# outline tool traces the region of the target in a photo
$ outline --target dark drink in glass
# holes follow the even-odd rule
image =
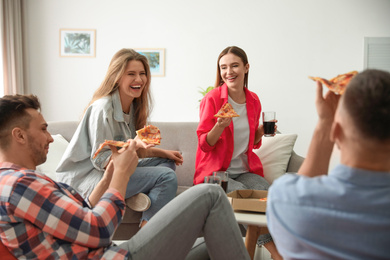
[[[226,193],[227,193],[228,179],[229,179],[228,176],[228,172],[224,171],[215,171],[217,172],[213,172],[213,176],[219,176],[221,180],[221,186],[225,192]]]
[[[227,192],[228,181],[221,180],[223,181],[221,181],[221,186],[225,192],[226,194]]]
[[[271,111],[267,111],[262,113],[263,120],[264,134],[265,137],[270,136],[274,136],[275,132],[276,113],[277,112]]]
[[[263,122],[264,130],[264,135],[268,136],[269,135],[274,135],[275,131],[275,122]]]

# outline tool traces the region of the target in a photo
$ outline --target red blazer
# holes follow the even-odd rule
[[[234,145],[234,131],[233,120],[229,126],[225,128],[222,134],[217,142],[214,146],[210,146],[206,141],[206,137],[209,131],[213,128],[217,121],[217,118],[213,116],[218,112],[222,105],[228,102],[228,90],[226,84],[220,86],[209,92],[202,100],[200,104],[200,121],[197,129],[198,145],[196,156],[194,180],[195,185],[204,182],[204,177],[210,175],[215,171],[224,171],[229,167],[233,153]],[[248,147],[247,151],[248,163],[251,172],[264,177],[263,172],[263,167],[261,162],[257,155],[253,153],[252,149],[258,149],[261,145],[261,141],[254,145],[255,132],[259,126],[259,122],[261,109],[261,104],[258,97],[255,93],[250,91],[245,88],[247,113],[249,126],[250,130]]]

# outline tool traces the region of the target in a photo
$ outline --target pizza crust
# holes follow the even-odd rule
[[[100,144],[99,148],[98,148],[93,157],[93,159],[95,159],[99,153],[100,153],[104,146],[108,145],[112,145],[118,147],[126,147],[130,144],[129,143],[120,141],[109,140],[105,140],[102,144]]]
[[[341,74],[329,80],[323,78],[317,77],[313,77],[309,76],[309,78],[315,81],[318,81],[325,85],[330,90],[337,94],[341,95],[345,92],[346,88],[350,81],[358,72],[356,71],[352,71],[344,74]]]

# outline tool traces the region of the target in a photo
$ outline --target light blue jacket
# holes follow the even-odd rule
[[[94,154],[101,144],[106,140],[126,141],[130,138],[135,138],[134,114],[132,114],[129,125],[125,122],[120,101],[119,90],[110,95],[99,99],[89,106],[62,158],[56,170],[57,181],[66,183],[76,189],[84,198],[88,198],[94,188],[103,176],[105,166],[111,155],[111,150],[107,147],[92,160]],[[133,106],[130,111],[134,111]]]

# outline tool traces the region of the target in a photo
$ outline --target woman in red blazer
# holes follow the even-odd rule
[[[194,184],[204,183],[204,177],[211,175],[216,171],[228,171],[229,177],[227,192],[244,189],[268,190],[269,184],[264,178],[262,162],[252,150],[260,147],[264,132],[263,125],[259,123],[261,108],[260,100],[256,94],[248,90],[248,81],[249,65],[246,53],[240,47],[232,46],[224,49],[218,57],[216,82],[213,90],[206,94],[200,104],[200,121],[197,129],[198,145],[196,156],[196,170],[194,176]],[[213,117],[227,101],[241,117],[229,118],[219,118]],[[279,255],[270,235],[259,238],[258,244],[264,244],[271,253],[274,259],[279,259]]]

